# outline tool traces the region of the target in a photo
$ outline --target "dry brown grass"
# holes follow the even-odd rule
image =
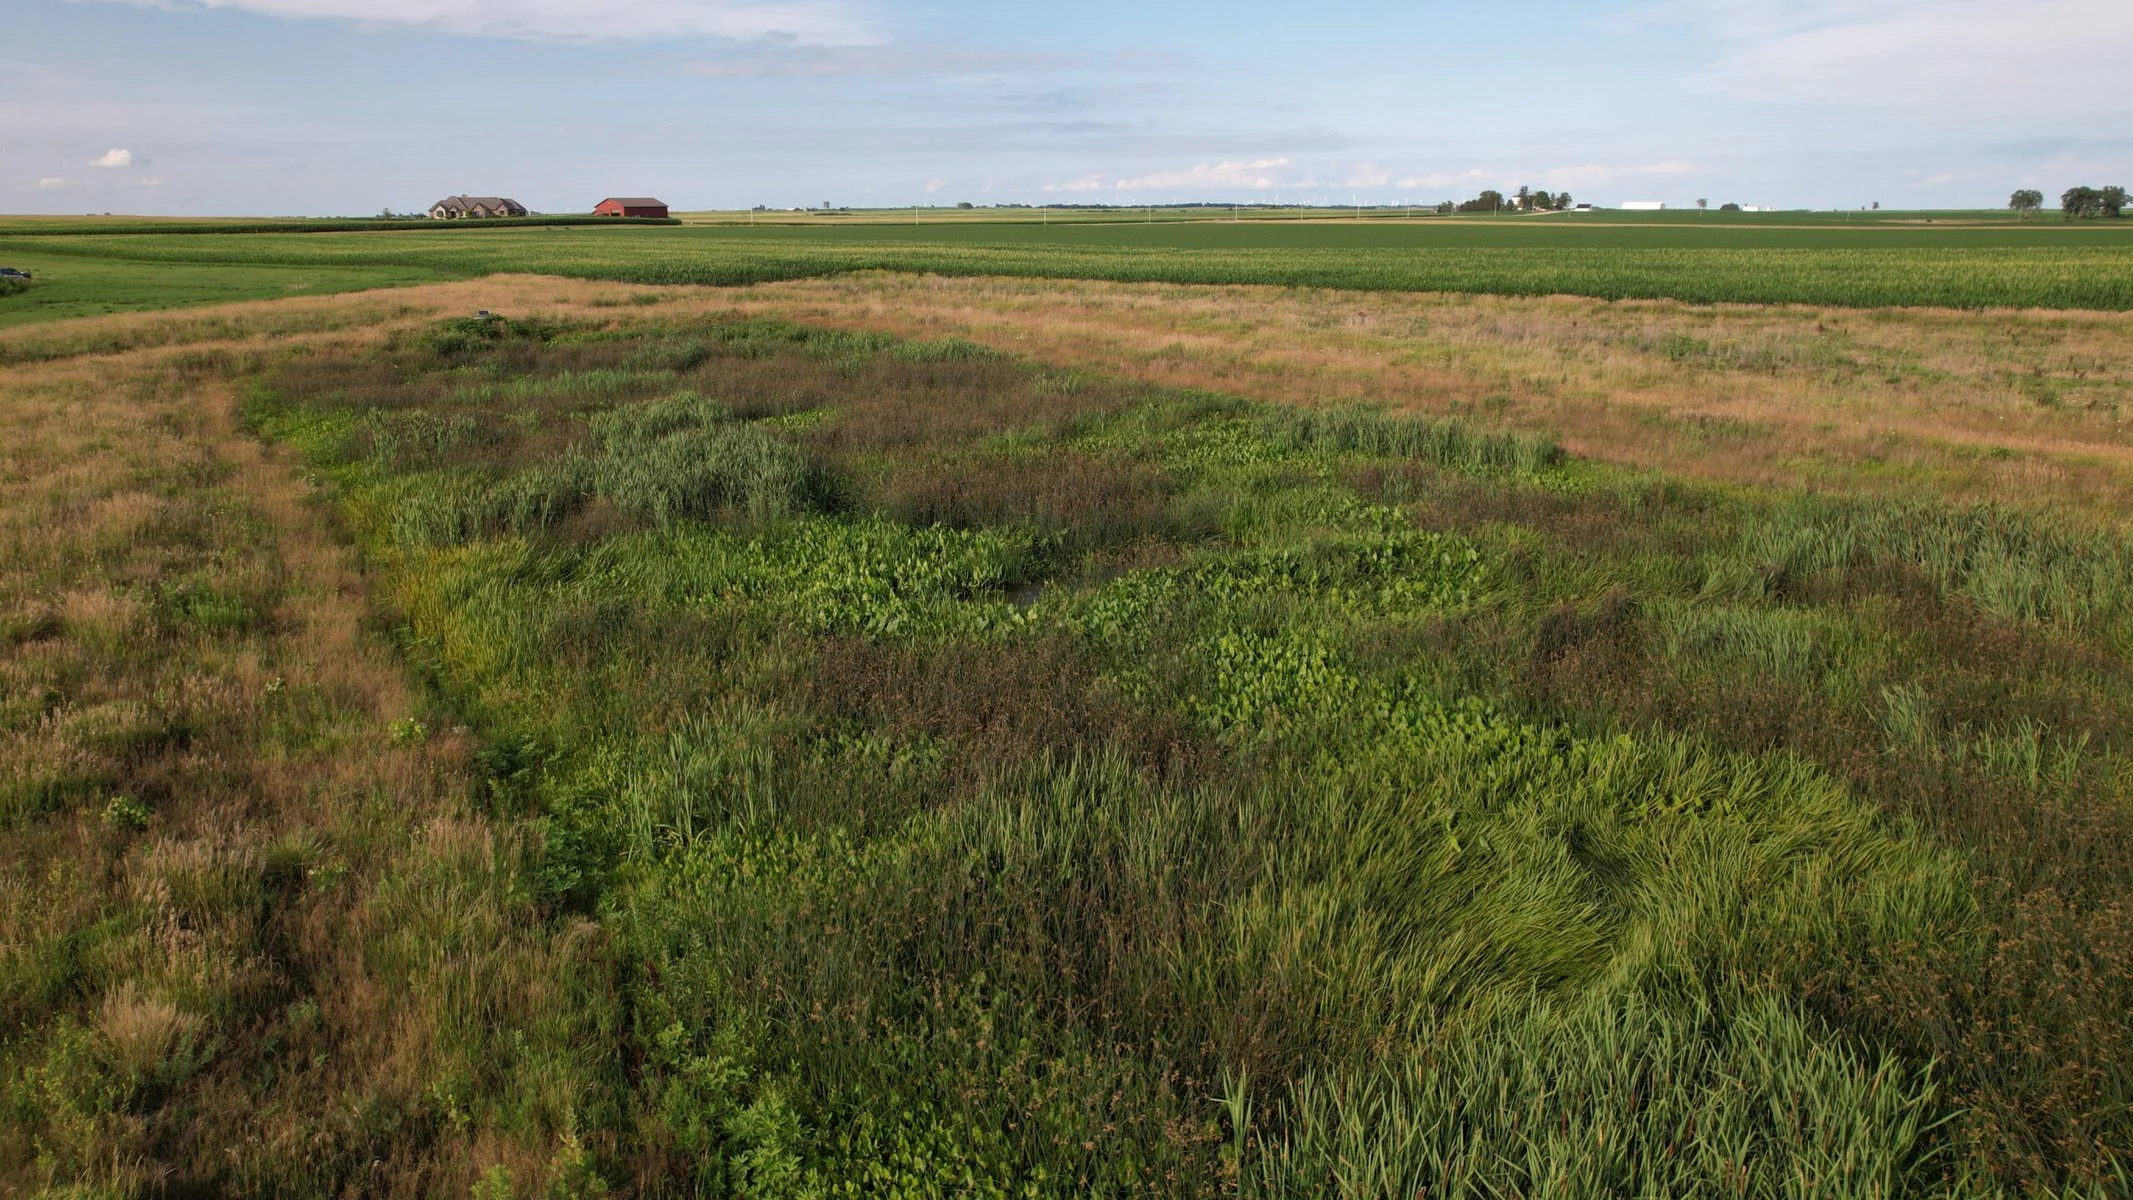
[[[1838,488],[1919,487],[1953,498],[2067,504],[2115,515],[2133,492],[2133,318],[2121,313],[1885,311],[1323,291],[1318,290],[865,275],[759,286],[731,294],[732,307],[756,315],[921,337],[961,337],[1051,363],[1294,404],[1384,403],[1400,410],[1464,415],[1482,425],[1558,433],[1574,453],[1616,463],[1741,482]]]
[[[2133,314],[2044,311],[1871,310],[1337,291],[1283,288],[861,274],[730,289],[639,286],[515,275],[360,295],[237,304],[182,314],[119,315],[0,334],[0,361],[141,346],[260,347],[290,341],[352,345],[439,315],[489,310],[602,324],[749,315],[924,338],[960,337],[1035,360],[1137,380],[1302,405],[1380,403],[1405,411],[1461,415],[1481,426],[1556,433],[1573,452],[1607,462],[1730,481],[1839,490],[1922,491],[1947,498],[2066,508],[2117,523],[2133,501]]]
[[[512,884],[524,846],[471,809],[468,740],[450,729],[412,738],[393,727],[420,707],[391,648],[365,630],[372,617],[359,567],[288,467],[237,429],[228,370],[265,342],[296,335],[341,342],[383,337],[374,299],[56,325],[9,339],[43,348],[0,376],[0,1029],[0,1194],[69,1185],[292,1194],[462,1194],[491,1162],[531,1182],[568,1169],[576,1150],[567,1125],[588,1076],[550,1058],[540,1103],[567,1116],[497,1135],[497,1122],[436,1125],[440,1086],[462,1105],[527,1104],[529,1075],[497,1061],[496,1030],[530,1031],[529,1061],[547,1052],[541,1031],[599,1019],[595,994],[606,971],[597,937],[555,933]],[[398,303],[388,316],[420,321],[429,309]]]

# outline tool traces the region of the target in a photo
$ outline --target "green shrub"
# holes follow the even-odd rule
[[[432,325],[423,335],[423,345],[439,357],[455,357],[512,340],[546,341],[557,333],[553,326],[537,321],[511,319],[497,315],[486,314],[470,317],[450,318]]]

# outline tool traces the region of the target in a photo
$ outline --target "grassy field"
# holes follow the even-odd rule
[[[0,307],[0,325],[111,308],[147,307],[177,299],[168,293],[189,286],[197,298],[249,299],[279,278],[283,287],[354,287],[436,277],[469,278],[502,272],[550,274],[651,284],[737,284],[875,270],[953,275],[1312,287],[1848,306],[2039,307],[2114,310],[2133,309],[2133,223],[1903,219],[1774,221],[1761,214],[1666,214],[1593,218],[1223,221],[1196,214],[1149,222],[1110,218],[1059,224],[942,218],[931,223],[815,217],[775,225],[700,224],[646,228],[429,228],[368,232],[108,233],[74,222],[58,237],[25,222],[0,231],[0,254],[36,263],[72,293],[41,304],[20,297]]]
[[[1719,456],[1689,475],[1596,462],[1505,405],[1443,419],[1291,394],[1283,359],[1232,364],[1279,404],[1161,378],[1185,358],[1107,354],[1071,337],[1015,358],[971,341],[871,333],[859,295],[937,327],[971,305],[1003,316],[975,333],[1008,344],[1033,297],[855,280],[746,293],[757,309],[824,307],[845,288],[844,330],[705,311],[697,294],[525,281],[375,296],[15,331],[0,392],[0,802],[2,1181],[112,1193],[843,1196],[2124,1195],[2133,1137],[2132,813],[2133,547],[2108,519],[1952,499],[1928,473],[1817,494],[1763,483]],[[1326,324],[1365,339],[1390,326],[1529,377],[1515,355],[1594,319],[1571,300],[1294,312],[1260,292],[1201,297],[1094,284],[1061,295],[1085,339],[1133,332],[1107,315],[1150,307],[1251,354]],[[1579,394],[1630,378],[1711,391],[1832,371],[1781,353],[1798,318],[1649,307],[1561,359]],[[1998,377],[1960,375],[1972,317],[1860,313],[1841,347],[1882,376],[1898,360],[1986,396]],[[2000,331],[2021,352],[2116,360],[2114,316],[2032,317]],[[1669,352],[1678,322],[1717,320],[1701,341],[1771,352],[1725,364]],[[478,302],[511,318],[436,317]]]
[[[0,329],[48,321],[125,312],[147,312],[237,301],[349,292],[430,282],[452,277],[450,273],[413,265],[293,266],[239,262],[178,263],[24,252],[0,239],[0,264],[31,272],[37,278],[32,286],[15,293],[0,293]]]
[[[1554,223],[1652,228],[1670,226],[1709,229],[1715,227],[1915,226],[2019,227],[2057,222],[2056,216],[2020,215],[2007,210],[1909,211],[1794,211],[1755,213],[1684,209],[1657,211],[1591,210],[1586,212],[1437,214],[1427,204],[1348,207],[1243,205],[1108,207],[1009,206],[964,210],[940,205],[881,209],[711,210],[677,213],[674,218],[689,224],[813,226],[943,224],[1066,224],[1282,222],[1295,223],[1363,222],[1428,224],[1433,226],[1507,224],[1530,228]]]

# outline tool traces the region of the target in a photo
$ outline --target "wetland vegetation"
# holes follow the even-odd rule
[[[2108,514],[1986,500],[1913,481],[1807,491],[1725,468],[1676,473],[1576,452],[1513,403],[1441,415],[1190,385],[1044,343],[1022,358],[973,342],[694,311],[611,288],[584,304],[442,320],[420,305],[322,301],[13,336],[0,406],[0,944],[0,1176],[10,1185],[150,1194],[933,1196],[2122,1195],[2132,1134],[2133,920],[2122,900],[2133,866],[2133,546]],[[1827,374],[1785,335],[1601,329],[1591,370]],[[1946,370],[1947,359],[1874,339],[1867,313],[1841,349],[1879,372]]]

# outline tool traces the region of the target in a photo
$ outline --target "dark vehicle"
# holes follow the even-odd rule
[[[30,281],[33,277],[31,273],[8,267],[0,267],[0,278],[15,279]]]

